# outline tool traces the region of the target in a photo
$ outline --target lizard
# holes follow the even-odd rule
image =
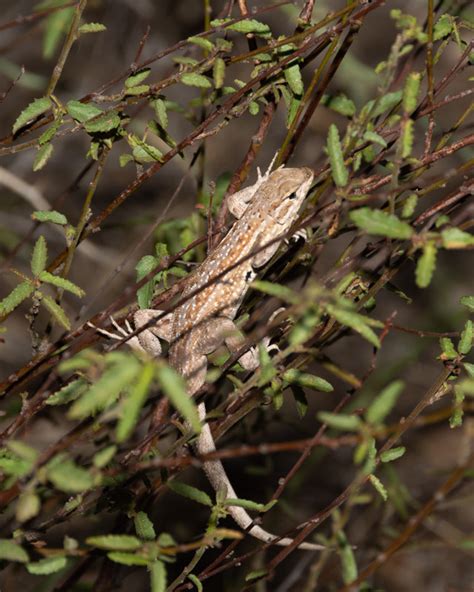
[[[118,327],[122,334],[128,336],[128,345],[137,350],[142,350],[154,357],[162,356],[160,339],[169,342],[169,364],[185,379],[188,395],[192,397],[204,384],[207,370],[207,356],[223,344],[232,352],[239,350],[246,340],[233,322],[251,281],[256,277],[256,271],[272,258],[297,216],[315,176],[310,168],[279,168],[270,173],[271,166],[263,176],[259,169],[256,183],[229,196],[227,207],[236,220],[224,238],[199,266],[187,276],[182,294],[182,302],[169,314],[154,308],[137,310],[133,318],[136,330],[144,329],[131,337],[123,328]],[[229,506],[229,513],[239,526],[254,537],[265,542],[287,546],[293,543],[293,539],[277,537],[255,524],[244,508],[237,506]],[[202,464],[208,479],[215,491],[226,491],[226,498],[238,498],[220,460],[208,460]],[[206,416],[205,402],[200,402],[197,409],[203,427],[195,445],[197,454],[204,456],[217,450]],[[240,365],[247,370],[255,370],[259,363],[256,348],[251,348],[239,358]],[[322,546],[309,543],[301,543],[298,548],[318,551]]]

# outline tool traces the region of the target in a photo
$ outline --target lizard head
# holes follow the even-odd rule
[[[304,167],[302,168],[281,168],[275,171],[270,175],[269,182],[272,185],[269,188],[270,202],[268,211],[271,217],[282,226],[287,227],[292,224],[308,192],[314,177],[313,171],[308,168]]]

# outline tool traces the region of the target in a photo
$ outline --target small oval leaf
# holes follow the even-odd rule
[[[12,130],[14,135],[20,128],[24,127],[28,122],[33,120],[47,112],[52,106],[51,100],[47,97],[42,97],[34,100],[22,111],[16,120],[13,126]]]
[[[333,124],[331,124],[329,130],[327,142],[327,149],[333,178],[336,186],[343,187],[347,185],[349,177],[347,169],[344,163],[344,156],[340,142],[338,128]]]
[[[33,274],[37,276],[45,269],[47,261],[47,245],[44,236],[40,235],[37,240],[34,247],[32,256],[31,261],[31,269]]]
[[[349,215],[350,219],[360,228],[370,234],[385,236],[389,238],[404,240],[408,239],[412,236],[414,232],[410,225],[400,220],[397,216],[389,214],[380,210],[375,210],[368,207],[363,207],[352,211]]]

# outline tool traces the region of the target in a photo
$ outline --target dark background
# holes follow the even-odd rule
[[[86,20],[105,23],[107,32],[85,36],[74,46],[56,92],[62,102],[88,94],[125,70],[132,62],[147,25],[151,30],[143,55],[147,57],[203,29],[202,3],[195,0],[94,0],[86,10]],[[109,304],[134,278],[133,267],[140,254],[153,250],[151,241],[130,257],[130,249],[140,240],[147,225],[161,216],[182,176],[187,174],[192,151],[188,151],[184,160],[175,158],[126,202],[88,242],[88,249],[76,258],[70,277],[88,293],[81,311],[75,299],[66,299],[68,313],[79,323]],[[464,592],[472,590],[472,556],[455,545],[473,528],[472,489],[465,485],[432,513],[408,544],[379,569],[373,581],[376,589],[398,592],[413,590]],[[90,175],[71,191],[67,190],[83,166],[87,143],[84,134],[74,134],[55,142],[55,153],[44,170],[33,174],[34,149],[1,158],[0,165],[28,183],[38,193],[29,201],[0,183],[0,255],[4,256],[31,227],[29,214],[38,207],[38,194],[76,222]],[[441,252],[435,277],[429,289],[421,290],[414,284],[414,267],[407,264],[394,283],[412,299],[410,304],[386,289],[377,300],[376,318],[384,319],[396,311],[397,325],[428,331],[459,331],[466,317],[458,298],[472,290],[473,253]],[[409,452],[395,466],[406,489],[408,513],[413,513],[432,495],[438,485],[466,454],[473,421],[466,419],[463,427],[452,430],[445,419],[409,432],[403,442]],[[411,410],[433,382],[439,371],[437,339],[393,331],[384,342],[375,371],[354,406],[362,406],[388,382],[401,376],[407,385],[392,418],[394,422]],[[0,138],[8,135],[19,112],[46,87],[57,53],[49,60],[42,58],[43,22],[0,31],[0,92],[7,88],[15,68],[23,64],[27,72],[0,106]],[[284,532],[333,500],[353,477],[352,447],[333,451],[317,449],[285,493],[291,504],[265,518],[265,526],[271,531]],[[397,33],[388,11],[395,6],[424,18],[425,2],[391,2],[368,17],[329,90],[345,92],[360,106],[374,94],[378,81],[371,68],[385,58]],[[287,404],[278,424],[271,422],[272,412],[255,413],[219,444],[237,445],[240,438],[252,444],[308,437],[315,432],[315,411],[332,407],[345,386],[336,382],[334,394],[311,396],[307,418],[300,422],[293,405]],[[404,520],[374,495],[372,503],[354,509],[346,533],[351,543],[357,546],[361,568],[374,558],[390,529],[399,528]],[[265,502],[297,457],[287,453],[268,457],[254,457],[225,464],[240,496]],[[206,141],[205,182],[237,168],[258,122],[248,114]],[[169,531],[180,541],[202,532],[208,514],[173,493],[160,497],[152,513],[157,531]],[[315,113],[291,163],[317,168],[325,159],[322,149],[330,122],[344,126],[344,119],[322,106]],[[6,324],[9,331],[0,351],[3,378],[30,359],[31,345],[24,316],[13,313]],[[133,166],[119,167],[116,147],[93,203],[93,213],[101,211],[136,175]],[[355,336],[341,340],[327,352],[357,376],[363,375],[371,363],[371,348]],[[56,440],[70,427],[58,412],[38,419],[27,430],[27,439],[41,450]],[[266,590],[301,590],[288,574],[309,573],[312,558],[296,552]],[[81,539],[114,519],[102,511],[86,520],[67,523],[54,533],[59,543],[65,531]],[[165,217],[188,215],[193,209],[198,181],[191,173]],[[280,109],[259,158],[259,165],[267,164],[285,133],[285,114]],[[326,250],[313,271],[314,278],[323,277],[343,251],[347,239],[336,239]],[[0,24],[32,11],[36,3],[22,0],[15,2],[0,0]],[[287,33],[295,26],[289,12],[281,7],[263,16],[274,32]],[[237,574],[226,573],[205,583],[205,590],[241,590],[241,569]],[[447,129],[467,105],[461,102],[436,114],[438,130]],[[332,581],[339,581],[340,566],[336,557],[322,575],[319,590],[331,589]],[[147,578],[132,570],[119,589],[147,590]],[[192,124],[172,115],[169,129],[179,139],[192,129]],[[51,256],[63,249],[63,239],[43,224]],[[459,54],[453,47],[446,52],[436,74],[440,78]],[[28,270],[32,241],[17,254],[14,265]],[[1,273],[0,296],[8,294],[17,282],[14,275]],[[153,76],[156,80],[173,69],[170,59],[153,64]],[[5,573],[2,592],[17,590],[19,582],[14,572]],[[201,473],[189,470],[185,476],[195,485],[209,490]],[[446,168],[469,157],[465,150],[442,163]],[[344,3],[318,2],[316,16]],[[21,586],[25,590],[39,590],[38,579],[29,576]],[[445,409],[450,403],[444,400],[427,410],[428,414]],[[137,115],[134,128],[139,131],[149,114]],[[247,68],[239,65],[232,74],[245,80]],[[462,75],[450,90],[452,94],[464,84]],[[185,101],[173,88],[170,98]],[[215,17],[222,3],[212,2]],[[322,369],[315,367],[315,373],[328,377]],[[113,270],[124,262],[124,269],[117,273]],[[255,8],[266,3],[251,2]]]

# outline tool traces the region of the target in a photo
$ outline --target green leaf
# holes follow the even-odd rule
[[[374,425],[381,424],[393,408],[397,401],[404,387],[404,383],[400,380],[396,380],[383,389],[381,393],[377,396],[367,409],[365,416],[367,421]]]
[[[442,231],[441,234],[443,246],[446,249],[461,249],[469,247],[474,246],[474,236],[457,228],[449,228]]]
[[[82,34],[96,33],[105,31],[107,28],[106,26],[100,23],[94,22],[90,22],[92,23],[86,23],[80,26],[78,30],[79,33]]]
[[[390,238],[403,240],[408,239],[412,236],[414,231],[410,225],[400,220],[397,216],[389,214],[380,210],[375,210],[368,207],[364,207],[354,210],[349,213],[349,217],[355,225],[365,231],[369,234],[380,235]]]
[[[42,293],[41,298],[41,303],[45,306],[52,316],[55,322],[56,322],[67,330],[70,330],[71,327],[70,322],[65,312],[55,301],[55,300],[48,295]]]
[[[55,224],[62,225],[66,225],[68,221],[67,220],[66,216],[59,212],[54,210],[43,210],[39,211],[34,211],[31,216],[33,220],[40,222],[49,222]]]
[[[35,291],[35,287],[31,282],[25,281],[16,286],[12,292],[0,302],[0,316],[3,316],[9,314]]]
[[[375,475],[371,474],[370,476],[369,474],[369,480],[371,484],[372,484],[374,488],[379,494],[383,500],[383,501],[387,501],[388,497],[388,494],[383,484]]]
[[[135,161],[143,164],[151,162],[157,162],[161,161],[163,155],[161,151],[157,148],[143,142],[139,145],[133,148],[133,157]]]
[[[68,561],[66,556],[54,556],[45,558],[33,563],[29,563],[26,567],[28,572],[35,575],[47,575],[58,572],[66,567]]]
[[[404,205],[403,203],[402,216],[404,218],[410,218],[414,213],[418,203],[418,197],[416,193],[411,193],[406,199]]]
[[[151,592],[165,592],[167,585],[167,576],[165,564],[161,561],[157,560],[152,563],[150,567],[150,580]]]
[[[343,94],[339,94],[334,97],[328,97],[328,99],[324,101],[325,105],[334,111],[344,116],[349,117],[353,117],[356,112],[356,107],[353,101]]]
[[[120,154],[119,161],[120,167],[122,167],[126,166],[129,162],[133,162],[134,160],[133,156],[129,154],[122,154],[121,156]]]
[[[345,533],[341,530],[337,532],[338,547],[338,551],[341,561],[343,583],[348,584],[357,579],[358,572],[357,565],[353,551],[347,540]]]
[[[137,537],[130,535],[121,535],[111,534],[109,535],[99,535],[86,538],[86,543],[91,546],[104,550],[119,551],[133,551],[142,547],[142,542]]]
[[[413,147],[414,139],[414,121],[411,119],[407,119],[402,125],[402,132],[400,140],[401,142],[401,154],[402,158],[407,158],[411,155]]]
[[[394,107],[401,101],[403,93],[402,91],[397,91],[390,93],[384,94],[378,101],[375,107],[371,113],[371,117],[375,118],[383,114],[387,111],[391,111],[393,107]]]
[[[331,124],[329,130],[327,142],[327,149],[333,178],[336,186],[343,187],[347,185],[349,178],[348,172],[344,162],[344,156],[340,142],[338,128],[333,124]]]
[[[208,78],[200,74],[194,73],[184,73],[181,77],[181,81],[186,85],[201,88],[210,88],[212,85]]]
[[[53,151],[53,145],[50,143],[46,143],[40,147],[35,158],[33,165],[33,171],[35,172],[41,170],[46,164],[52,155]]]
[[[474,332],[474,328],[472,320],[467,320],[463,331],[462,331],[460,339],[458,345],[458,352],[464,355],[468,355],[472,347]]]
[[[104,356],[92,349],[84,349],[79,353],[70,358],[65,360],[59,364],[58,369],[61,374],[78,371],[80,372],[89,370],[94,365],[103,365]]]
[[[29,560],[28,554],[22,547],[12,540],[8,539],[0,539],[0,559],[8,561],[18,562],[23,563],[27,563]]]
[[[15,516],[17,520],[21,523],[26,522],[31,519],[38,515],[41,508],[41,504],[39,496],[30,491],[26,491],[20,495],[16,508]]]
[[[50,59],[53,55],[61,39],[68,31],[74,15],[75,7],[68,7],[61,10],[55,11],[47,17],[45,24],[45,33],[43,41],[43,57],[46,59]]]
[[[110,111],[99,116],[91,120],[86,121],[84,124],[86,131],[91,134],[108,132],[113,130],[119,127],[121,122],[120,117],[116,111]]]
[[[123,565],[134,566],[146,566],[150,564],[150,559],[140,555],[119,551],[112,551],[107,554],[107,557],[112,561]]]
[[[3,452],[3,454],[0,458],[0,470],[7,475],[18,477],[24,477],[32,470],[33,466],[33,462],[23,460],[17,456],[7,452]]]
[[[166,104],[164,100],[159,98],[155,99],[150,103],[155,112],[158,121],[165,130],[168,126],[168,117]]]
[[[118,363],[112,365],[106,369],[102,375],[81,398],[76,401],[70,410],[69,415],[72,419],[81,419],[93,414],[104,409],[114,403],[122,391],[128,388],[135,381],[140,370],[140,364],[133,356],[128,355]]]
[[[465,370],[469,377],[474,379],[474,364],[467,362],[463,362],[463,365]]]
[[[162,548],[173,547],[177,545],[177,544],[174,538],[168,533],[164,532],[159,535],[156,542],[157,542],[158,546]]]
[[[85,291],[78,286],[72,282],[64,278],[57,276],[46,271],[42,271],[42,272],[38,274],[38,278],[41,282],[45,282],[55,286],[62,289],[66,290],[78,296],[78,297],[82,297],[85,295]]]
[[[375,132],[373,131],[367,131],[364,133],[363,140],[378,144],[385,148],[387,147],[387,144],[384,138]]]
[[[437,41],[446,37],[452,33],[453,27],[453,23],[451,15],[443,14],[435,24],[433,32],[433,40]]]
[[[187,66],[191,66],[193,67],[198,65],[199,64],[198,60],[195,59],[187,56],[177,56],[173,58],[173,61],[178,64]]]
[[[150,307],[153,296],[155,286],[161,277],[162,273],[158,273],[153,277],[137,291],[137,299],[140,309],[145,309]],[[135,268],[137,274],[136,278],[138,283],[145,277],[149,275],[159,264],[160,260],[158,258],[151,255],[146,255],[140,259]]]
[[[293,304],[298,302],[298,297],[296,293],[291,289],[283,285],[272,282],[261,280],[255,280],[251,283],[251,287],[261,292],[278,298],[286,302]]]
[[[112,561],[116,563],[120,563],[122,565],[149,565],[150,561],[147,557],[143,557],[143,555],[137,555],[134,553],[127,553],[124,551],[110,551],[110,553],[107,553],[107,557]]]
[[[222,58],[218,57],[214,60],[213,68],[213,72],[214,88],[219,89],[223,87],[225,79],[225,73],[226,69],[225,62]]]
[[[460,298],[460,304],[467,307],[470,311],[474,312],[474,296],[464,296]]]
[[[454,345],[451,339],[447,337],[442,337],[439,341],[442,352],[441,358],[447,360],[454,359],[457,357],[457,353],[454,347]]]
[[[217,18],[219,19],[214,19],[210,21],[210,26],[214,28],[225,26],[228,22],[229,23],[231,19],[229,18]]]
[[[404,455],[406,451],[406,447],[400,446],[402,447],[397,447],[386,451],[381,453],[380,458],[382,463],[388,463],[393,461],[396,460]]]
[[[249,113],[253,116],[257,115],[259,112],[260,108],[258,102],[254,101],[251,101],[249,104]]]
[[[149,76],[151,72],[151,68],[145,68],[136,72],[130,76],[125,80],[125,87],[129,89],[139,85]]]
[[[138,420],[142,408],[145,402],[153,380],[155,372],[155,363],[150,361],[145,363],[141,369],[136,381],[130,388],[120,410],[120,418],[117,426],[116,437],[119,443],[124,442],[131,434]]]
[[[285,78],[291,90],[295,95],[300,96],[304,93],[304,86],[300,68],[299,63],[295,63],[285,68],[284,73]]]
[[[226,25],[226,29],[245,34],[249,33],[262,34],[264,35],[270,32],[269,26],[257,20],[253,19],[245,19],[227,26]]]
[[[463,405],[465,397],[465,392],[460,388],[457,385],[454,389],[455,396],[454,397],[454,401],[453,410],[449,421],[451,429],[461,426],[463,421],[464,411]]]
[[[211,507],[214,505],[210,497],[204,492],[192,486],[183,483],[178,481],[173,480],[167,482],[167,486],[173,491],[178,494],[201,504]]]
[[[47,262],[47,248],[46,241],[44,236],[40,235],[37,240],[34,247],[31,260],[31,269],[33,274],[37,276],[44,270]]]
[[[58,391],[50,396],[45,402],[47,405],[51,405],[53,406],[66,404],[77,399],[80,396],[87,390],[88,384],[86,380],[81,378],[72,381],[63,387]]]
[[[299,345],[307,341],[312,336],[316,326],[318,325],[321,319],[317,311],[311,308],[304,311],[302,317],[298,319],[294,326],[291,330],[288,339],[291,346]]]
[[[32,447],[19,440],[10,440],[7,444],[8,449],[20,458],[29,462],[32,464],[37,460],[38,456],[38,452]]]
[[[49,111],[52,106],[51,100],[47,97],[41,97],[33,100],[20,114],[16,120],[13,126],[12,130],[13,134],[14,134],[28,123],[34,120],[48,111]]]
[[[193,399],[189,397],[186,391],[186,385],[183,377],[170,367],[164,364],[160,364],[157,369],[157,377],[164,393],[178,412],[182,414],[185,419],[191,426],[195,433],[200,433],[201,429],[201,425],[198,414],[196,405]]]
[[[80,123],[84,123],[92,118],[100,116],[103,112],[102,110],[95,106],[89,103],[83,103],[76,100],[72,100],[67,103],[66,108],[68,113],[72,118]]]
[[[139,85],[126,89],[126,96],[135,96],[145,94],[149,92],[150,88],[150,86],[145,84],[146,85]]]
[[[413,112],[417,108],[418,95],[419,93],[421,76],[419,72],[411,72],[408,76],[406,80],[404,89],[403,94],[403,98],[402,103],[404,111],[409,114]]]
[[[187,42],[194,44],[207,51],[212,51],[213,47],[214,49],[214,44],[208,39],[204,37],[196,36],[192,36],[187,38]]]
[[[294,383],[300,386],[323,392],[331,392],[335,389],[329,382],[322,378],[302,372],[296,369],[290,369],[283,373],[282,378],[290,384]]]
[[[156,539],[156,535],[153,523],[145,512],[141,511],[134,516],[134,524],[137,536],[142,540],[151,541]]]
[[[55,120],[51,126],[44,131],[38,139],[38,144],[41,146],[51,141],[54,137],[58,131],[63,121],[62,117],[60,117]]]
[[[417,287],[424,288],[428,287],[431,281],[436,265],[437,248],[434,241],[428,241],[423,247],[423,254],[418,260],[415,274]]]
[[[64,455],[57,455],[47,466],[47,476],[57,489],[67,493],[80,493],[89,489],[94,486],[94,480],[92,475],[85,469],[78,466]]]
[[[114,457],[117,450],[117,446],[111,445],[106,447],[98,452],[93,456],[93,463],[95,467],[99,469],[103,468],[109,464]]]
[[[227,39],[221,38],[216,38],[215,42],[217,47],[219,51],[227,52],[231,51],[234,45],[235,44],[231,41]]]
[[[327,312],[341,324],[351,328],[358,333],[373,345],[378,348],[380,345],[379,339],[372,329],[368,325],[369,319],[364,316],[347,309],[341,308],[328,304],[326,307]]]
[[[338,414],[330,412],[320,411],[322,412],[318,412],[317,417],[321,422],[326,424],[330,427],[338,430],[349,431],[358,431],[362,424],[360,417],[355,415],[342,414]]]

